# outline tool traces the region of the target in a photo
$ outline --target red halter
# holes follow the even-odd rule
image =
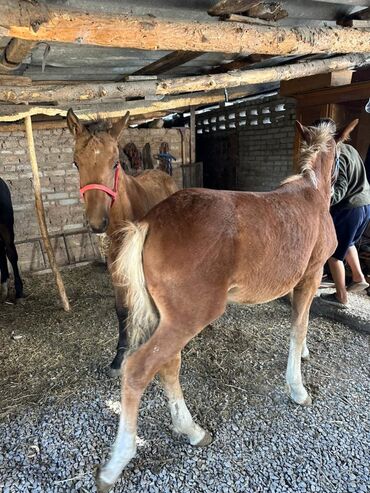
[[[86,191],[90,190],[94,190],[94,189],[103,191],[104,192],[110,196],[112,200],[111,205],[112,206],[116,198],[118,191],[119,171],[120,167],[120,163],[118,163],[116,170],[115,168],[114,183],[114,188],[112,189],[104,185],[100,184],[90,184],[83,186],[85,187],[80,188],[80,194],[81,198],[83,198]]]

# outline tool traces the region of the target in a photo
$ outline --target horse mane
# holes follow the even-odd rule
[[[300,173],[289,177],[282,181],[281,185],[291,182],[303,177],[307,177],[314,187],[315,188],[319,187],[317,177],[312,165],[319,153],[328,151],[328,144],[334,136],[336,132],[335,122],[326,120],[326,121],[321,122],[316,126],[305,127],[309,135],[308,141],[304,140],[301,144],[299,161],[298,166],[300,169]]]

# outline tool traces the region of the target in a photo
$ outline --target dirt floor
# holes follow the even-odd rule
[[[322,318],[314,317],[308,337],[311,360],[303,365],[304,381],[314,400],[312,408],[302,408],[290,402],[284,388],[284,378],[289,342],[289,305],[279,301],[255,307],[231,306],[223,317],[206,329],[183,352],[182,381],[188,405],[197,421],[213,433],[215,441],[209,448],[198,451],[171,436],[169,417],[158,383],[154,382],[145,394],[140,414],[138,456],[126,471],[114,491],[172,492],[176,491],[265,492],[366,492],[370,477],[364,456],[370,445],[368,414],[370,400],[368,336]],[[113,294],[108,276],[102,266],[89,266],[63,272],[72,308],[70,313],[62,312],[51,275],[25,276],[27,299],[21,304],[0,304],[0,443],[0,491],[6,492],[78,492],[95,491],[93,476],[95,466],[106,457],[116,429],[120,381],[107,379],[106,369],[114,355],[117,333]]]

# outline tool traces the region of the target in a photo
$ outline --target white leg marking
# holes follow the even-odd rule
[[[100,471],[100,480],[104,481],[105,483],[113,485],[116,481],[124,468],[136,454],[136,431],[130,431],[123,416],[121,415],[116,439],[112,449],[111,456],[109,460]]]
[[[4,300],[7,298],[8,294],[8,284],[6,281],[5,283],[1,283],[1,289],[0,298]]]
[[[286,380],[290,390],[291,397],[296,403],[301,404],[310,404],[310,398],[307,392],[302,383],[301,368],[301,363],[302,345],[297,343],[294,337],[291,337],[290,342],[290,347],[287,367],[286,376]]]
[[[301,358],[304,359],[309,359],[310,354],[307,346],[306,339],[306,337],[303,342],[302,349]]]
[[[169,404],[174,430],[178,433],[184,434],[188,436],[189,440],[192,445],[197,445],[205,437],[206,433],[200,426],[195,423],[189,411],[183,398],[180,399],[170,400]]]

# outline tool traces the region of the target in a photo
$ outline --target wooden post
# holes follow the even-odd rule
[[[38,166],[36,156],[33,136],[31,116],[27,115],[25,118],[25,125],[28,144],[29,155],[32,169],[36,211],[40,230],[45,249],[48,256],[50,266],[54,274],[57,286],[62,302],[64,310],[69,312],[70,306],[65,290],[62,278],[58,269],[51,243],[48,234],[45,218],[45,213],[41,193],[41,186],[39,176]]]

